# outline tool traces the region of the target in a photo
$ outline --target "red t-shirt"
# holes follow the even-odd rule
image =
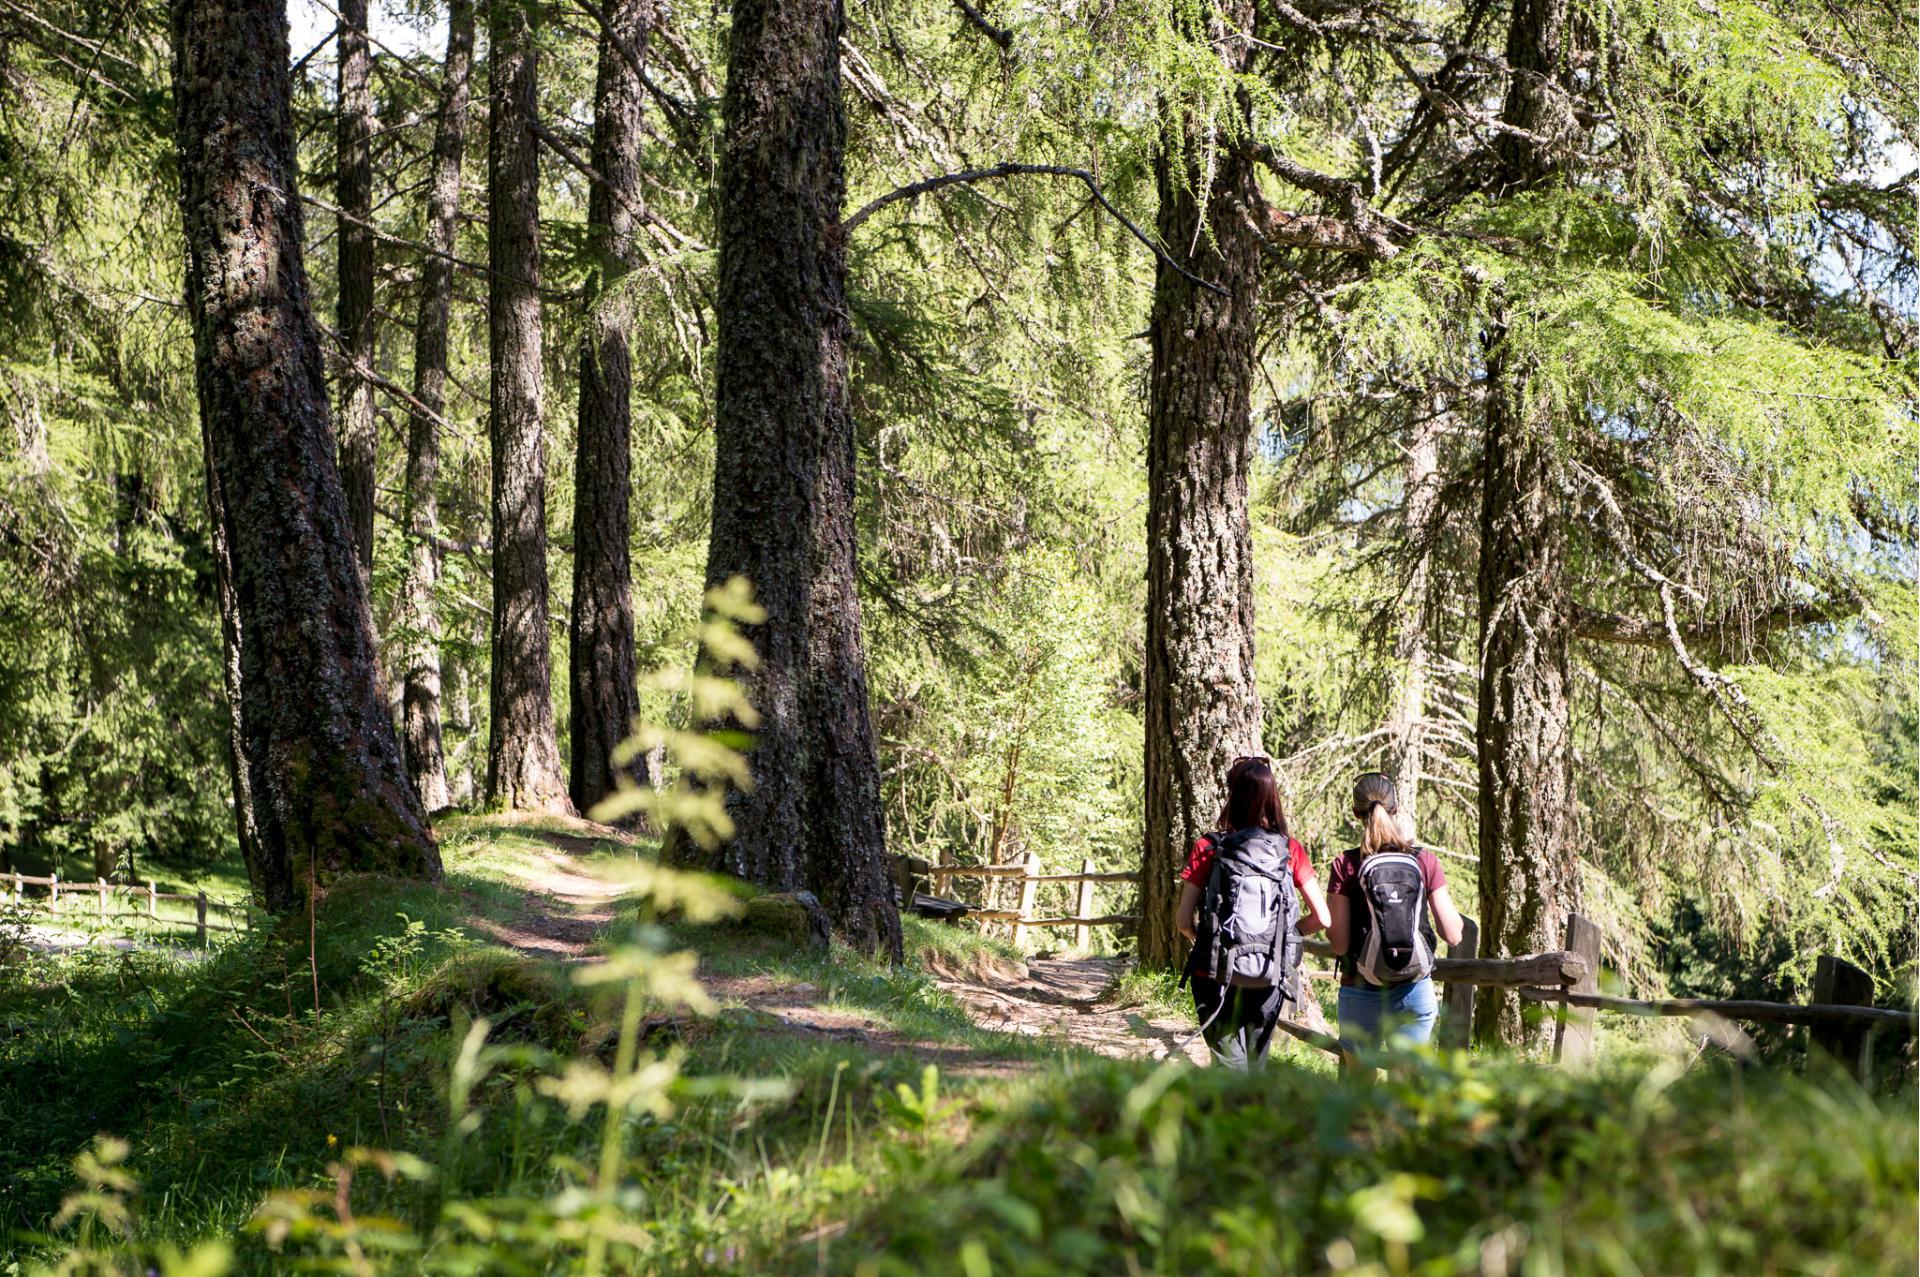
[[[1358,876],[1360,862],[1359,849],[1348,850],[1333,860],[1329,870],[1328,896],[1343,895],[1358,899],[1360,894]],[[1423,875],[1425,888],[1429,898],[1447,883],[1444,871],[1433,852],[1423,847],[1413,849]]]
[[[1209,834],[1195,840],[1191,847],[1187,864],[1180,876],[1182,881],[1204,887],[1216,853],[1215,840],[1219,835]],[[1315,876],[1305,848],[1296,840],[1288,838],[1291,872],[1297,889],[1302,889]]]

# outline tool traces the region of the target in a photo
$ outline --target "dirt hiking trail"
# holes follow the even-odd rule
[[[1116,1000],[1112,992],[1128,961],[1117,957],[1035,957],[1022,961],[982,954],[961,961],[927,948],[918,962],[982,1029],[1035,1038],[1112,1057],[1165,1059],[1177,1053],[1201,1065],[1210,1058],[1191,1021]],[[522,912],[505,923],[479,924],[492,938],[531,956],[569,962],[590,961],[593,938],[612,920],[617,901],[626,888],[577,870],[571,856],[629,840],[621,830],[584,821],[565,821],[568,832],[556,831],[549,816],[523,830],[548,845],[517,878],[526,891]],[[995,1073],[1030,1067],[986,1058],[990,1053],[968,1047],[907,1040],[875,1014],[835,1004],[817,986],[768,973],[730,975],[702,973],[708,991],[723,1005],[755,1012],[796,1033],[861,1043],[877,1049],[899,1049],[965,1072]]]

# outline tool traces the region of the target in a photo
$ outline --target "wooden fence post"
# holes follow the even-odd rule
[[[1575,1063],[1587,1061],[1592,1057],[1596,1012],[1593,1008],[1572,1008],[1561,1002],[1562,1025],[1556,1029],[1556,1058]],[[1569,914],[1564,947],[1585,959],[1586,970],[1580,981],[1570,991],[1581,993],[1599,993],[1600,937],[1597,925],[1580,914]]]
[[[149,879],[147,883],[147,892],[149,899],[148,915],[150,920],[157,920],[157,890],[154,880]]]
[[[1872,978],[1866,971],[1836,955],[1822,955],[1817,960],[1812,1000],[1818,1004],[1872,1005],[1874,990]],[[1858,1077],[1863,1076],[1865,1046],[1868,1030],[1865,1025],[1809,1026],[1809,1043],[1833,1056]]]
[[[1026,919],[1032,916],[1037,890],[1038,857],[1036,852],[1029,850],[1023,856],[1023,870],[1017,910],[1019,916],[1013,927],[1012,943],[1017,951],[1023,951],[1028,929],[1025,924]]]
[[[1472,1013],[1475,989],[1470,983],[1447,983],[1443,993],[1443,1012],[1440,1023],[1441,1044],[1454,1048],[1466,1048],[1471,1042]],[[1477,957],[1477,924],[1473,919],[1462,916],[1462,941],[1448,947],[1448,957],[1455,959],[1471,959]]]
[[[1075,913],[1077,917],[1084,919],[1093,916],[1095,882],[1084,878],[1078,885]],[[1086,924],[1075,925],[1074,933],[1076,950],[1084,952],[1090,948],[1091,930]],[[1091,874],[1094,870],[1094,862],[1089,858],[1083,858],[1081,869],[1083,874]]]
[[[108,912],[107,908],[108,896],[107,884],[103,878],[96,878],[96,888],[98,895],[98,910],[100,919],[103,924],[106,920]]]
[[[199,890],[196,895],[196,943],[204,947],[208,937],[207,924],[208,902],[205,890]]]

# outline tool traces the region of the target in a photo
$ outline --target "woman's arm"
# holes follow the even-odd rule
[[[1328,902],[1317,880],[1310,877],[1301,887],[1301,893],[1304,897],[1306,908],[1299,920],[1298,929],[1301,935],[1312,935],[1328,927],[1330,922]]]
[[[1459,944],[1463,935],[1463,924],[1461,916],[1451,900],[1448,888],[1443,885],[1429,895],[1429,901],[1432,914],[1440,937],[1450,945]]]
[[[1175,920],[1176,930],[1190,941],[1196,940],[1197,910],[1202,894],[1201,887],[1191,882],[1183,883],[1181,893],[1177,903]]]
[[[1328,938],[1333,952],[1337,955],[1343,955],[1347,952],[1350,939],[1350,900],[1345,894],[1336,894],[1326,899],[1329,913]]]

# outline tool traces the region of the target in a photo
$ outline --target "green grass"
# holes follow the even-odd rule
[[[443,825],[446,889],[363,876],[337,884],[320,908],[310,959],[304,920],[217,946],[205,958],[93,952],[6,968],[0,1006],[0,1224],[26,1270],[64,1255],[85,1230],[40,1238],[73,1183],[72,1162],[102,1132],[129,1139],[139,1241],[94,1248],[106,1272],[164,1270],[164,1247],[230,1239],[237,1272],[348,1264],[350,1243],[384,1271],[563,1273],[578,1267],[596,1230],[614,1238],[611,1271],[927,1273],[1179,1272],[1528,1273],[1872,1273],[1913,1271],[1914,1115],[1911,1097],[1873,1099],[1842,1078],[1683,1068],[1644,1052],[1588,1074],[1464,1056],[1401,1066],[1373,1085],[1336,1078],[1324,1054],[1288,1044],[1267,1074],[1246,1079],[1176,1064],[1120,1063],[977,1027],[915,962],[899,968],[837,948],[822,955],[739,924],[688,922],[698,891],[662,879],[661,896],[622,907],[601,948],[660,992],[633,1004],[637,1061],[676,1060],[618,1121],[584,1096],[617,1057],[620,989],[581,988],[570,969],[497,947],[483,935],[524,912],[523,876],[560,846],[611,869],[636,865],[631,844],[575,839],[574,829],[462,817]],[[972,931],[907,920],[907,952],[963,968],[1012,955]],[[679,1008],[664,953],[693,948],[724,1004],[710,1017]],[[1154,1016],[1191,1014],[1170,978],[1132,974],[1113,996]],[[332,1215],[337,1173],[356,1165],[351,1226]],[[593,1166],[612,1148],[620,1194],[597,1195]],[[266,1201],[290,1231],[276,1243],[249,1225]],[[795,1027],[781,994],[846,1031]]]
[[[1876,1101],[1843,1079],[1739,1074],[1635,1063],[1588,1073],[1457,1058],[1407,1067],[1372,1085],[1290,1071],[1249,1078],[1203,1070],[1103,1062],[1047,1075],[1028,1093],[945,1143],[910,1146],[846,1205],[825,1256],[775,1244],[746,1259],[739,1271],[1046,1274],[1065,1272],[1236,1273],[1912,1273],[1918,1260],[1914,1232],[1915,1145],[1912,1103]]]
[[[415,1154],[442,1167],[431,1187],[361,1180],[357,1204],[425,1228],[452,1195],[545,1195],[570,1181],[572,1165],[591,1153],[598,1128],[534,1094],[532,1083],[556,1061],[610,1057],[617,1016],[604,999],[571,984],[563,967],[490,944],[484,934],[524,912],[526,872],[562,849],[578,869],[634,863],[633,846],[578,838],[577,827],[457,816],[440,827],[448,875],[444,889],[368,875],[341,880],[320,904],[309,952],[307,918],[217,944],[205,955],[92,951],[23,961],[0,972],[0,1111],[10,1115],[0,1150],[0,1237],[30,1255],[73,1182],[72,1161],[101,1133],[129,1138],[145,1237],[185,1242],[238,1234],[241,1270],[276,1271],[280,1262],[245,1226],[267,1194],[319,1184],[345,1149],[370,1146]],[[611,933],[651,926],[656,946],[699,948],[712,975],[754,975],[767,987],[811,985],[820,1004],[865,1020],[871,1042],[797,1033],[772,1014],[733,1004],[709,1020],[657,1008],[646,1046],[686,1056],[673,1116],[634,1123],[630,1180],[646,1194],[648,1221],[674,1253],[693,1253],[741,1201],[773,1194],[802,1154],[839,1160],[866,1138],[898,1084],[916,1082],[930,1053],[977,1057],[989,1073],[1056,1054],[1030,1038],[981,1031],[916,966],[896,967],[842,949],[815,955],[732,925],[655,924],[626,908]],[[513,1054],[481,1084],[473,1130],[448,1138],[447,1078],[457,1035],[477,1016],[490,1021],[490,1043]],[[981,945],[968,933],[909,921],[909,945],[967,960]],[[758,1080],[755,1090],[729,1085],[736,1076]]]

